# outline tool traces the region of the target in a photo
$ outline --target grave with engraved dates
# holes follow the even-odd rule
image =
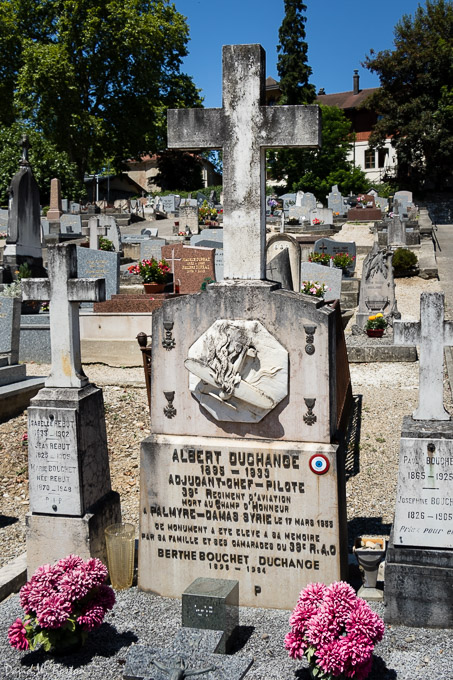
[[[265,53],[258,44],[223,47],[223,108],[168,111],[170,148],[223,148],[224,172],[224,282],[209,285],[203,293],[175,298],[153,313],[152,345],[151,436],[142,443],[138,587],[166,596],[178,597],[197,578],[220,578],[240,581],[240,605],[263,607],[291,608],[302,586],[314,580],[329,582],[345,577],[347,552],[343,458],[334,437],[347,412],[350,383],[339,310],[319,300],[280,288],[280,284],[266,280],[264,202],[264,155],[266,147],[317,147],[320,136],[320,120],[317,106],[264,107]]]

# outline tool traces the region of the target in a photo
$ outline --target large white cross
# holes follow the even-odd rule
[[[450,420],[450,416],[443,406],[443,368],[444,346],[453,346],[453,322],[444,320],[444,293],[422,293],[420,299],[420,322],[412,322],[394,321],[393,327],[394,335],[394,344],[407,346],[420,345],[419,364],[419,404],[413,415],[414,420]]]
[[[260,45],[228,45],[223,47],[223,109],[177,109],[168,111],[168,148],[191,149],[223,149],[224,229],[224,279],[265,279],[265,149],[291,147],[315,148],[320,146],[320,112],[318,106],[265,106],[265,52]]]
[[[45,387],[82,387],[88,383],[88,379],[84,374],[81,363],[79,319],[79,302],[95,302],[105,300],[105,279],[77,278],[77,253],[75,244],[59,244],[48,248],[48,267],[49,279],[22,279],[22,295],[24,300],[49,300],[51,352],[51,371],[45,383]]]

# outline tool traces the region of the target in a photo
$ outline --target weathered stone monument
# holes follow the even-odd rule
[[[5,297],[0,295],[0,419],[5,420],[14,416],[23,411],[28,405],[31,399],[44,384],[44,379],[27,377],[25,364],[19,364],[20,323],[21,307],[21,298]]]
[[[61,201],[61,184],[59,179],[55,178],[51,180],[50,195],[50,205],[46,217],[49,224],[49,234],[56,234],[60,233],[61,226],[60,223],[60,219],[63,213]]]
[[[269,280],[279,281],[284,288],[300,292],[300,271],[301,255],[300,246],[296,239],[288,234],[281,233],[272,235],[267,242],[266,247],[266,275]],[[288,284],[284,285],[283,279],[275,277],[275,271],[281,271],[280,260],[286,254],[285,268],[288,273]]]
[[[397,309],[397,302],[395,296],[395,288],[392,261],[393,251],[385,248],[380,248],[376,242],[366,257],[363,264],[359,301],[359,307],[356,318],[356,325],[363,330],[369,316],[380,312],[392,323],[394,319],[400,319],[400,314]]]
[[[30,146],[28,139],[25,135],[22,140],[22,155],[19,165],[19,170],[13,178],[9,187],[8,226],[6,243],[3,255],[3,263],[4,269],[3,278],[4,282],[11,282],[15,277],[15,273],[22,264],[27,264],[31,270],[33,276],[45,276],[45,271],[42,264],[41,227],[39,190],[28,159],[28,153]]]
[[[81,366],[78,306],[81,301],[95,301],[105,297],[104,279],[77,279],[76,245],[71,244],[48,247],[48,263],[49,279],[28,279],[23,282],[23,298],[34,300],[50,300],[51,370],[44,387],[31,402],[28,412],[30,511],[27,516],[27,572],[32,573],[40,564],[52,562],[70,553],[78,554],[85,559],[93,555],[106,561],[104,527],[120,520],[119,495],[111,490],[102,390],[89,383]]]
[[[238,579],[240,605],[291,608],[302,586],[313,580],[329,582],[345,577],[347,552],[343,459],[334,437],[345,414],[350,387],[348,371],[337,369],[337,355],[344,349],[339,310],[265,280],[264,165],[265,147],[317,147],[321,133],[318,107],[292,106],[268,107],[264,105],[265,55],[259,44],[223,47],[223,108],[168,111],[168,138],[170,148],[223,148],[225,282],[210,285],[204,293],[174,298],[153,314],[152,357],[151,436],[142,443],[139,569],[139,588],[177,598],[198,577]]]
[[[444,347],[453,345],[453,322],[444,320],[444,293],[422,293],[420,304],[420,322],[397,321],[394,325],[394,344],[420,345],[420,369],[419,404],[413,415],[403,418],[399,462],[398,483],[394,523],[386,559],[385,586],[386,620],[391,623],[413,626],[449,628],[453,625],[453,427],[450,416],[443,406],[443,361]]]

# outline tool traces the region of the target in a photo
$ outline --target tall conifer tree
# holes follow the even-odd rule
[[[279,42],[277,46],[278,58],[277,69],[280,80],[280,88],[283,94],[282,103],[289,105],[310,104],[314,102],[316,97],[315,87],[309,81],[312,71],[307,62],[308,45],[305,39],[305,27],[306,19],[304,13],[308,7],[300,0],[284,0],[285,14],[279,30]]]

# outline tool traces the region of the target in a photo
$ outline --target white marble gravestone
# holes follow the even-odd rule
[[[85,558],[93,556],[106,560],[104,527],[120,520],[119,495],[111,491],[102,391],[88,382],[81,365],[78,308],[81,301],[98,301],[105,297],[104,279],[77,279],[77,257],[75,244],[48,247],[48,263],[49,279],[27,279],[23,281],[23,299],[50,300],[51,370],[44,387],[32,401],[28,413],[30,512],[27,516],[27,567],[30,574],[41,564],[52,562],[70,553],[77,554]]]
[[[382,313],[391,320],[400,318],[395,297],[395,286],[394,282],[392,261],[393,251],[379,247],[376,241],[366,257],[363,264],[359,300],[359,308],[356,317],[356,325],[363,330],[369,316],[378,313]]]
[[[394,326],[394,344],[420,345],[420,360],[419,406],[411,416],[404,417],[401,436],[395,516],[386,563],[386,619],[390,622],[427,627],[453,627],[453,427],[450,416],[443,406],[443,362],[444,346],[453,346],[453,321],[444,321],[444,293],[422,293],[420,301],[420,322],[395,321]]]
[[[224,108],[169,111],[169,140],[172,148],[223,147],[225,208],[224,219],[225,282],[209,285],[203,293],[175,298],[153,313],[151,436],[142,443],[139,569],[139,588],[176,598],[197,577],[236,578],[240,584],[240,605],[291,608],[302,586],[313,580],[331,582],[346,575],[345,507],[341,457],[333,440],[347,397],[349,382],[336,373],[337,332],[341,327],[339,310],[265,281],[264,160],[266,146],[315,146],[320,136],[317,107],[264,107],[265,54],[259,44],[223,47]]]

